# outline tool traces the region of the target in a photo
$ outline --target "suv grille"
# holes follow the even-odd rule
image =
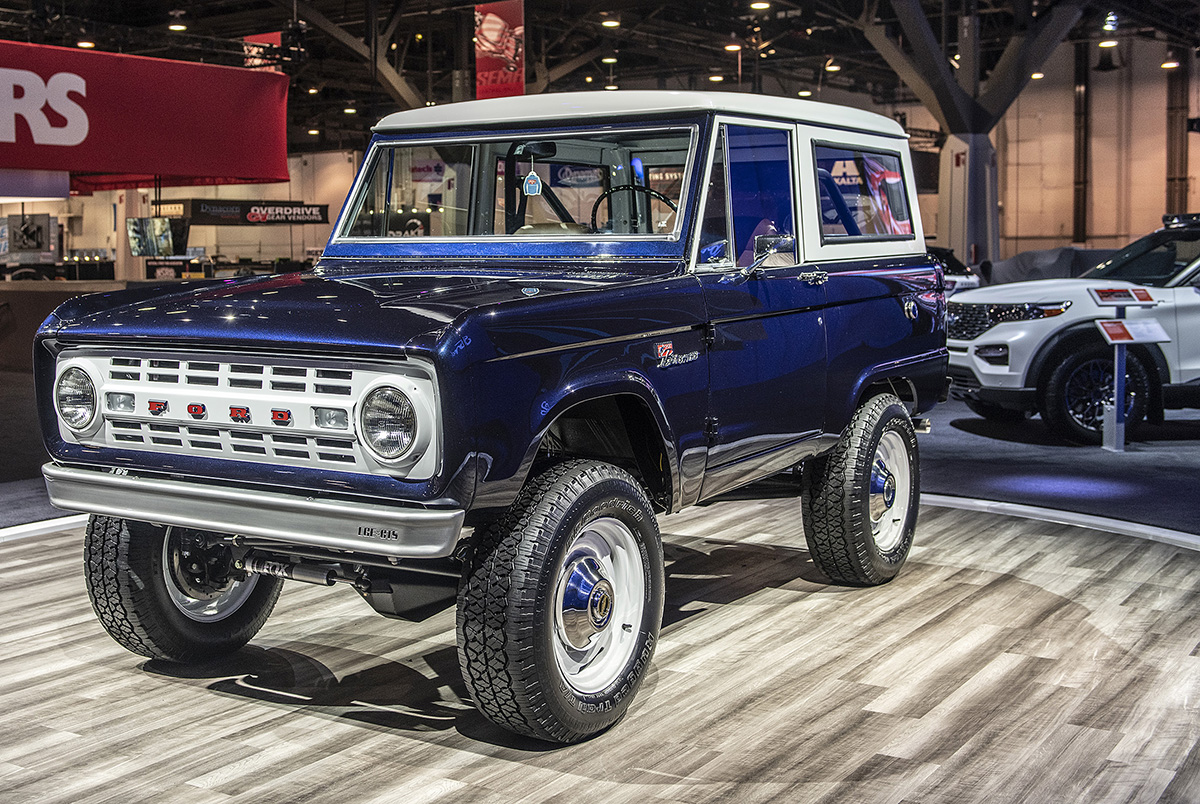
[[[88,445],[364,473],[380,470],[358,438],[354,407],[371,385],[387,377],[393,384],[398,377],[420,382],[429,378],[413,363],[390,366],[339,362],[335,364],[298,358],[158,352],[139,354],[127,351],[82,349],[65,352],[60,359],[84,365],[96,383],[102,424],[94,434],[77,440]],[[317,410],[332,410],[345,428],[317,427]]]
[[[947,304],[947,332],[948,338],[956,340],[973,340],[998,322],[990,315],[990,306],[986,304],[966,303],[952,301]]]

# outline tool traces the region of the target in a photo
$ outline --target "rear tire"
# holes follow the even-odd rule
[[[801,507],[805,536],[813,562],[832,582],[852,586],[870,586],[884,583],[897,576],[912,546],[919,504],[919,467],[917,441],[906,407],[895,395],[885,394],[873,397],[860,406],[832,453],[805,462],[802,479]]]
[[[657,523],[644,491],[630,475],[613,465],[587,460],[572,460],[554,466],[529,481],[503,518],[480,534],[464,569],[457,610],[457,635],[463,680],[481,713],[505,729],[535,738],[562,743],[579,742],[613,725],[625,714],[648,669],[658,637],[664,598],[663,558]]]
[[[197,558],[202,572],[225,573],[219,566],[224,557],[218,551],[193,552],[185,542],[194,544],[198,532],[103,516],[90,516],[84,541],[85,579],[91,603],[103,627],[115,641],[134,653],[151,658],[183,663],[201,662],[231,653],[246,644],[265,623],[279,595],[283,581],[269,576],[250,575],[244,582],[229,578],[199,585],[187,568]]]

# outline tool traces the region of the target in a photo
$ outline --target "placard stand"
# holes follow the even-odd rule
[[[1089,292],[1098,306],[1114,308],[1114,319],[1095,321],[1096,325],[1105,339],[1114,349],[1113,405],[1105,405],[1102,429],[1102,448],[1109,451],[1125,452],[1126,410],[1126,348],[1128,344],[1169,342],[1170,338],[1157,320],[1149,319],[1125,322],[1126,307],[1153,307],[1158,303],[1145,288],[1089,288]]]

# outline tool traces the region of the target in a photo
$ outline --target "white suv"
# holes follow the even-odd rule
[[[1088,288],[1144,286],[1158,303],[1154,308],[1129,308],[1127,318],[1156,318],[1171,338],[1169,343],[1131,346],[1127,366],[1127,423],[1131,430],[1145,418],[1161,423],[1164,409],[1200,407],[1200,215],[1164,216],[1164,228],[1139,239],[1079,278],[1020,282],[961,292],[948,305],[947,320],[953,397],[964,400],[974,412],[989,419],[1014,421],[1038,411],[1049,428],[1069,441],[1099,443],[1104,404],[1113,402],[1112,348],[1105,344],[1094,323],[1098,319],[1115,317],[1112,308],[1099,308],[1088,293]]]

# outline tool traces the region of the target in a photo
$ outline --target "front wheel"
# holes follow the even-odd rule
[[[530,481],[504,517],[481,534],[465,567],[458,600],[457,635],[463,678],[474,702],[485,716],[502,727],[527,736],[563,743],[579,742],[613,725],[623,716],[648,669],[661,625],[664,590],[663,557],[656,520],[643,489],[620,468],[595,461],[574,460],[555,465]]]
[[[133,653],[152,658],[184,663],[204,661],[233,652],[248,642],[266,621],[280,593],[282,580],[252,574],[242,581],[234,570],[228,547],[211,543],[204,532],[102,516],[91,516],[84,539],[85,579],[91,603],[102,625],[114,640]]]
[[[832,582],[855,586],[879,585],[897,576],[912,546],[919,500],[919,466],[916,436],[905,406],[892,394],[874,396],[859,408],[831,454],[805,462],[802,479],[801,508],[805,535],[813,562]]]
[[[1084,444],[1099,444],[1102,439],[1104,406],[1114,404],[1114,361],[1112,348],[1101,344],[1070,352],[1051,372],[1042,395],[1040,412],[1049,429],[1066,440]],[[1149,391],[1149,373],[1135,353],[1126,353],[1126,432],[1131,432],[1140,424],[1146,414]]]

